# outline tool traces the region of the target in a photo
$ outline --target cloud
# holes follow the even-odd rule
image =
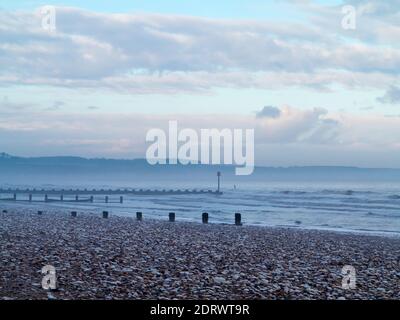
[[[284,143],[307,144],[318,144],[323,143],[336,144],[338,140],[340,126],[341,124],[339,120],[329,117],[327,109],[321,108],[316,108],[303,110],[288,106],[279,107],[280,113],[280,117],[257,117],[258,126],[257,129],[258,133],[257,138],[258,142],[262,144],[271,143]]]
[[[271,106],[265,106],[261,111],[257,112],[256,117],[259,118],[279,118],[281,114],[281,112],[279,108]]]
[[[217,87],[265,88],[285,86],[307,86],[318,90],[337,83],[347,86],[381,87],[399,77],[400,48],[393,46],[377,46],[374,39],[379,42],[381,38],[374,37],[372,42],[353,43],[336,36],[337,30],[331,25],[339,25],[332,10],[315,11],[319,20],[329,21],[330,25],[289,23],[243,20],[212,19],[195,17],[154,14],[109,14],[59,7],[57,11],[57,33],[49,33],[41,29],[41,16],[37,13],[11,12],[0,12],[0,85],[19,84],[47,85],[80,88],[101,88],[136,93],[175,93],[184,91],[205,92]],[[395,21],[391,25],[394,30],[397,25]]]
[[[400,103],[400,88],[395,86],[391,86],[393,87],[390,87],[384,95],[384,96],[377,98],[377,101],[384,104],[396,104]]]
[[[20,113],[23,111],[26,111],[32,108],[34,105],[27,103],[16,103],[9,100],[8,96],[3,96],[3,100],[0,100],[0,114],[4,115]]]
[[[56,154],[98,157],[127,158],[143,158],[148,145],[145,141],[147,130],[154,128],[168,129],[168,121],[177,120],[179,129],[188,128],[198,130],[206,128],[255,129],[256,163],[261,164],[286,165],[319,164],[344,165],[387,166],[397,167],[400,159],[400,145],[398,141],[400,134],[400,117],[390,117],[362,114],[354,115],[346,113],[334,114],[323,108],[312,108],[306,109],[289,106],[280,106],[281,115],[277,118],[257,118],[252,115],[206,114],[135,114],[131,113],[121,114],[90,112],[77,114],[60,112],[50,112],[46,113],[30,111],[1,115],[0,120],[0,145],[2,150],[12,154],[39,155],[52,155]],[[378,156],[384,154],[384,161]]]
[[[45,108],[44,111],[57,111],[61,109],[61,107],[65,105],[66,104],[62,101],[54,101],[54,104],[53,102],[52,106]]]
[[[384,47],[394,47],[393,44],[397,42],[400,36],[400,21],[399,17],[400,11],[400,4],[399,0],[389,0],[385,1],[377,0],[346,0],[345,3],[333,5],[317,4],[316,1],[301,1],[299,8],[303,9],[307,14],[311,15],[310,21],[324,30],[328,34],[336,34],[348,40],[356,39],[364,43]],[[341,22],[344,16],[342,10],[343,5],[349,5],[354,7],[356,11],[356,30],[346,30],[342,28]]]

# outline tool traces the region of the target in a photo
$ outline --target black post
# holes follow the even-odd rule
[[[103,218],[106,219],[110,216],[109,215],[108,211],[103,211]]]
[[[240,226],[242,225],[241,219],[241,215],[240,213],[236,213],[235,216],[235,225]]]
[[[14,192],[13,196],[13,200],[16,201],[17,197],[17,196]]]
[[[217,174],[218,180],[218,184],[217,193],[220,193],[220,184],[221,172],[218,171]]]
[[[174,212],[170,212],[169,215],[169,221],[171,222],[175,222],[175,213]]]
[[[142,221],[143,217],[142,212],[136,212],[136,215],[137,221]]]
[[[105,203],[108,203],[108,198],[109,200],[108,196],[105,196]]]
[[[77,217],[77,212],[76,211],[72,211],[71,214],[72,217]]]
[[[90,198],[90,202],[93,203],[94,201],[94,197],[92,195]]]
[[[77,195],[76,194],[75,201],[78,201],[79,200],[79,196]]]
[[[29,202],[32,202],[32,194],[29,194]]]
[[[45,202],[48,202],[48,195],[46,193],[45,198]]]
[[[64,196],[62,195],[60,195],[60,201],[63,201],[64,200]]]
[[[203,213],[202,216],[202,222],[205,224],[207,224],[209,219],[209,214],[207,213]]]
[[[120,202],[122,205],[123,201],[123,196],[120,196]]]
[[[44,213],[42,211],[38,211],[38,215],[42,215]]]

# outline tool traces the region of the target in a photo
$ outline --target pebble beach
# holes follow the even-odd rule
[[[31,209],[10,209],[0,211],[0,300],[27,299],[54,300],[71,299],[100,300],[107,299],[272,299],[323,299],[333,300],[356,299],[400,299],[400,238],[331,232],[246,226],[224,225],[149,220],[137,221],[133,218],[113,216],[111,212],[109,219],[103,219],[100,213],[78,213],[76,218],[66,211],[44,211],[41,216]],[[57,289],[49,291],[42,288],[42,268],[45,264],[56,267]],[[356,289],[343,289],[342,284],[342,267],[352,265],[356,271]]]

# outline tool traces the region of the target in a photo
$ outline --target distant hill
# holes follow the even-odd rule
[[[337,181],[400,181],[400,169],[359,168],[355,167],[338,167],[324,166],[294,167],[256,167],[253,175],[239,177],[234,175],[235,166],[213,165],[160,165],[152,166],[144,159],[125,160],[107,159],[98,158],[94,159],[89,159],[78,157],[59,156],[53,157],[17,157],[4,153],[0,153],[0,182],[19,180],[31,180],[46,176],[55,179],[78,179],[85,176],[91,179],[95,176],[100,177],[105,180],[118,178],[128,180],[145,179],[150,181],[167,180],[179,180],[214,181],[217,170],[221,171],[225,180],[236,181]]]

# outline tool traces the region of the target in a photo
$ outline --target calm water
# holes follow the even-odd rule
[[[2,206],[30,206],[58,208],[71,208],[83,210],[100,211],[107,208],[112,214],[127,216],[134,216],[137,211],[142,211],[146,217],[166,220],[170,211],[176,212],[177,220],[186,221],[201,221],[201,212],[209,212],[211,223],[233,223],[235,212],[241,212],[243,222],[248,225],[277,226],[384,234],[391,236],[400,236],[400,184],[374,183],[374,185],[351,183],[342,184],[322,183],[272,183],[253,183],[243,184],[234,188],[233,184],[225,184],[223,196],[207,195],[163,196],[124,196],[124,203],[104,203],[104,197],[95,197],[95,203],[16,203],[2,202]],[[168,189],[192,187],[210,189],[209,185],[188,183],[181,183],[140,186],[148,188]],[[137,186],[114,183],[106,185],[86,185],[82,184],[73,186],[49,185],[36,185],[36,187],[52,188],[91,187],[103,188],[132,187]],[[118,195],[109,199],[117,202]],[[18,187],[29,187],[21,185]]]

